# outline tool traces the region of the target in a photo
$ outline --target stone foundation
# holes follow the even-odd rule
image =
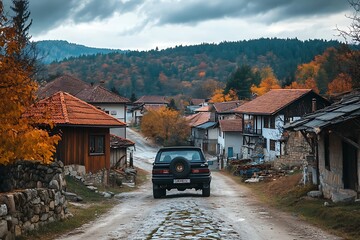
[[[63,191],[66,187],[66,183],[64,179],[63,168],[62,162],[55,162],[49,165],[43,165],[38,162],[26,161],[19,161],[14,164],[5,166],[0,165],[0,184],[2,192],[0,195],[0,239],[6,240],[10,239],[14,239],[28,231],[36,229],[50,222],[60,220],[65,218],[67,213],[66,200]]]

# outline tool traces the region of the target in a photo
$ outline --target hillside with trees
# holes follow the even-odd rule
[[[36,46],[38,50],[39,59],[40,59],[42,63],[49,64],[55,62],[61,61],[71,57],[76,57],[86,55],[103,54],[107,54],[113,52],[117,52],[121,53],[126,51],[113,49],[101,48],[97,48],[89,47],[82,45],[72,43],[62,40],[45,40],[43,41],[39,41],[35,42]]]
[[[87,56],[73,57],[68,60],[48,65],[45,79],[49,81],[62,74],[70,74],[84,81],[96,83],[103,82],[107,88],[129,98],[133,92],[137,96],[148,94],[173,96],[180,94],[202,98],[210,97],[215,89],[225,88],[226,83],[239,66],[248,66],[254,69],[270,68],[281,86],[290,85],[295,79],[298,66],[313,61],[317,55],[322,55],[329,47],[338,48],[341,44],[337,41],[313,40],[302,41],[295,39],[265,39],[231,42],[224,42],[217,44],[204,43],[199,45],[189,46],[178,46],[162,50],[140,51],[130,51],[125,53],[117,53],[99,54]],[[262,79],[255,76],[255,82],[251,81],[246,84],[249,89],[254,84],[258,85]]]

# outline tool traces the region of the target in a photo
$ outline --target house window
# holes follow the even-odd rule
[[[268,128],[275,129],[275,117],[267,116],[265,116],[264,119],[264,128]]]
[[[275,140],[271,140],[270,138],[270,149],[271,151],[275,151],[276,140],[275,142]]]
[[[330,171],[330,154],[329,150],[330,152],[329,146],[330,148],[329,143],[329,135],[330,134],[326,133],[324,135],[324,156],[325,164],[325,168]]]
[[[100,154],[104,154],[105,152],[105,136],[103,135],[90,135],[89,144],[89,151],[90,155]]]

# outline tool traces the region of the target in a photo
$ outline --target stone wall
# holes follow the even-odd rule
[[[289,132],[288,138],[282,151],[283,151],[283,155],[274,161],[274,167],[277,168],[291,168],[295,166],[299,166],[301,167],[306,163],[306,159],[309,154],[310,156],[311,148],[310,146],[300,132]]]
[[[65,219],[67,212],[66,201],[64,192],[66,185],[63,172],[63,165],[60,161],[47,165],[43,165],[38,162],[26,161],[19,161],[14,164],[5,166],[0,166],[0,185],[2,192],[0,195],[0,239],[9,240],[19,236],[28,231],[36,229],[45,224],[58,220]]]

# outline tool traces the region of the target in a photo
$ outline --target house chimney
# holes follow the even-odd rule
[[[317,108],[316,98],[312,98],[312,112],[314,112],[318,109]]]

